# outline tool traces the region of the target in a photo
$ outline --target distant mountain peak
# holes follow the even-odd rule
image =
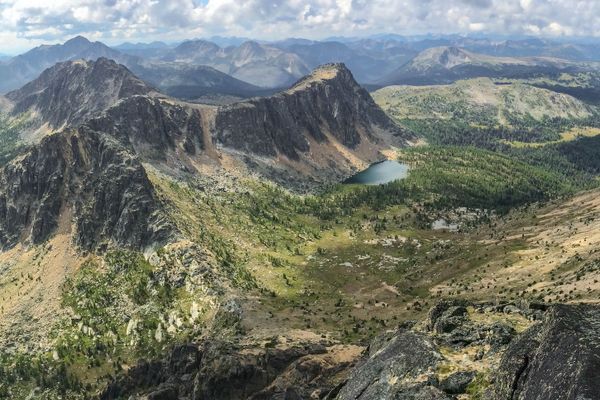
[[[441,47],[436,47],[428,49],[420,53],[413,61],[413,65],[426,65],[430,66],[436,64],[445,68],[451,68],[458,65],[470,62],[473,60],[472,54],[461,48],[454,46],[443,46]]]
[[[88,45],[92,43],[93,42],[89,41],[86,37],[79,35],[70,39],[63,44],[67,46],[72,45]]]

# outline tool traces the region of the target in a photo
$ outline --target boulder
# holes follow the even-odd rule
[[[542,322],[532,327],[510,345],[502,358],[489,398],[495,400],[579,400],[600,398],[600,307],[593,305],[554,305],[547,311]]]
[[[445,392],[449,394],[460,394],[465,393],[468,386],[473,380],[477,374],[472,371],[460,371],[450,375],[445,379],[440,382],[439,388]]]
[[[386,335],[385,344],[369,350],[369,356],[350,373],[346,383],[339,391],[335,398],[341,400],[351,399],[355,400],[362,399],[443,399],[447,397],[430,385],[427,378],[432,375],[442,358],[435,346],[426,335],[404,330],[391,335]]]

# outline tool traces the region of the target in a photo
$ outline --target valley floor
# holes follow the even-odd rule
[[[450,298],[501,302],[597,302],[600,297],[600,236],[594,226],[600,212],[600,191],[592,190],[567,199],[521,207],[502,215],[474,209],[455,208],[437,211],[414,202],[393,205],[365,203],[347,206],[355,194],[376,190],[346,185],[317,196],[297,196],[271,184],[229,176],[232,184],[219,187],[209,180],[177,182],[149,168],[148,174],[178,227],[187,238],[145,257],[119,252],[103,257],[78,257],[61,235],[46,245],[4,253],[1,261],[3,294],[0,328],[4,334],[3,373],[12,376],[15,357],[32,357],[22,375],[11,377],[22,384],[3,389],[17,398],[27,395],[36,385],[29,380],[40,374],[40,366],[71,377],[67,387],[55,389],[76,395],[81,386],[97,391],[117,373],[127,372],[141,356],[158,357],[177,343],[217,337],[254,348],[274,343],[318,343],[366,346],[375,335],[410,320],[421,319],[438,300]],[[458,229],[432,229],[432,222],[443,218]],[[360,353],[350,347],[353,359]]]

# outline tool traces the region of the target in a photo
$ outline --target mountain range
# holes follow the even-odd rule
[[[45,69],[59,62],[83,59],[88,60],[95,60],[102,57],[114,60],[126,66],[137,73],[142,79],[168,93],[174,93],[186,98],[196,98],[208,94],[220,93],[247,97],[262,92],[259,88],[238,80],[209,67],[203,67],[185,64],[162,62],[164,63],[151,62],[136,56],[129,55],[109,47],[99,42],[91,42],[82,37],[76,37],[60,45],[44,46],[37,47],[22,55],[15,57],[0,65],[0,76],[3,80],[0,84],[0,92],[5,92],[16,89],[37,77]],[[181,86],[187,86],[183,93]]]
[[[189,40],[176,45],[169,45],[160,42],[131,44],[127,43],[111,48],[99,42],[91,42],[82,37],[76,37],[61,45],[41,46],[21,55],[0,62],[0,93],[14,90],[38,76],[42,71],[58,62],[80,59],[94,60],[100,57],[112,59],[126,66],[144,80],[168,94],[190,100],[217,93],[241,98],[272,93],[271,89],[287,87],[319,65],[335,62],[345,62],[360,83],[372,85],[446,83],[458,79],[482,76],[520,77],[567,71],[594,69],[587,62],[600,59],[591,45],[558,43],[529,40],[499,42],[464,38],[409,41],[384,36],[380,38],[360,39],[345,41],[313,41],[301,39],[290,39],[269,43],[248,41],[223,47],[207,40]]]

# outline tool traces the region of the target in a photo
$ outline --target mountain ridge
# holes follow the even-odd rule
[[[548,57],[499,57],[476,53],[454,46],[442,46],[425,49],[407,63],[377,82],[385,86],[397,84],[425,85],[430,84],[451,83],[457,80],[475,77],[488,77],[525,78],[547,73],[575,72],[583,69],[581,65],[565,60]]]
[[[169,94],[181,96],[190,99],[209,93],[220,93],[247,96],[251,96],[260,93],[260,89],[208,66],[183,65],[166,62],[150,61],[139,56],[130,55],[109,47],[100,42],[91,42],[82,36],[78,36],[62,44],[47,46],[40,46],[11,59],[6,63],[0,65],[0,93],[15,90],[38,77],[43,71],[59,62],[64,62],[78,60],[89,60],[94,61],[100,58],[107,58],[125,66],[136,73],[140,79],[144,80],[150,85],[158,87]]]
[[[221,107],[202,106],[178,102],[167,97],[159,96],[124,67],[104,58],[96,61],[77,61],[59,64],[43,73],[41,78],[10,95],[17,105],[14,112],[38,109],[42,122],[69,127],[43,138],[26,153],[0,170],[0,244],[4,247],[14,245],[21,236],[36,244],[47,239],[57,229],[57,221],[66,208],[71,210],[76,225],[74,242],[85,249],[96,249],[104,238],[113,238],[117,244],[143,248],[167,236],[161,228],[151,228],[160,224],[160,207],[142,164],[146,162],[164,166],[174,175],[178,170],[197,171],[199,163],[218,164],[225,153],[230,155],[239,167],[264,163],[295,174],[301,180],[318,178],[329,182],[339,176],[351,173],[357,159],[366,164],[382,157],[379,151],[391,144],[407,145],[404,135],[375,104],[366,91],[355,82],[349,70],[341,64],[327,65],[316,70],[289,90],[274,96]],[[115,92],[102,103],[74,115],[56,113],[55,104],[70,104],[63,97],[79,96],[84,91],[96,98],[95,92],[106,88],[106,77],[114,79],[119,74]],[[267,178],[275,178],[269,170],[262,170]],[[19,188],[12,188],[10,181],[20,182]],[[282,156],[294,161],[281,163]],[[369,145],[368,151],[362,150],[359,145]],[[73,85],[65,87],[65,78]],[[18,178],[22,172],[28,179]],[[246,158],[254,160],[247,165]]]

